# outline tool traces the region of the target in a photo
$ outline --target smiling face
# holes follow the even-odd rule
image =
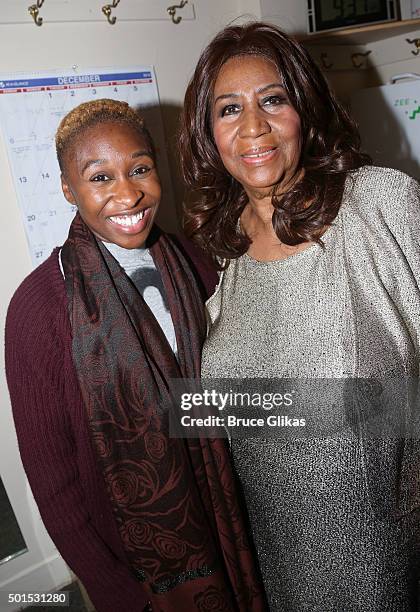
[[[279,185],[280,189],[285,188],[293,181],[297,174],[301,148],[301,124],[299,116],[290,103],[276,67],[272,62],[261,56],[246,55],[233,57],[222,66],[215,83],[213,109],[213,134],[217,148],[226,169],[244,188],[249,198],[268,196],[275,185]]]
[[[62,177],[63,192],[67,200],[78,207],[80,215],[91,230],[99,239],[116,244],[124,248],[137,248],[144,245],[150,231],[160,202],[161,188],[153,157],[146,140],[135,128],[121,122],[111,122],[98,124],[86,129],[74,142],[64,156],[64,171]]]

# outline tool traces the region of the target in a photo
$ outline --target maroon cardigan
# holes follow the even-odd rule
[[[72,340],[65,287],[58,259],[59,249],[55,249],[49,258],[25,279],[12,298],[6,319],[6,373],[22,461],[43,521],[51,537],[64,559],[83,583],[98,612],[141,612],[147,602],[147,597],[140,583],[134,578],[127,563],[102,476],[98,469],[90,439],[86,413],[72,359]],[[209,294],[215,285],[216,276],[196,254],[195,250],[181,242],[199,272],[205,288]]]

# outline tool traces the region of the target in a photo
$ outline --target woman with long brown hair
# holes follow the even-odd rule
[[[217,35],[202,53],[186,93],[180,141],[182,170],[191,198],[186,208],[186,232],[215,259],[221,270],[219,286],[207,304],[211,322],[203,354],[202,377],[322,379],[356,378],[377,378],[382,381],[380,403],[391,378],[418,377],[420,348],[420,194],[417,182],[397,171],[369,166],[370,159],[360,152],[360,139],[354,123],[332,93],[315,63],[299,43],[272,25],[253,23],[241,26],[230,26]],[[287,439],[231,439],[231,454],[247,501],[253,534],[271,610],[277,612],[383,612],[413,612],[418,609],[418,516],[420,505],[418,481],[419,453],[418,443],[393,435],[369,439],[364,428],[373,406],[361,396],[352,396],[352,404],[336,403],[328,416],[344,425],[330,434]],[[314,421],[325,407],[314,405],[309,416]]]

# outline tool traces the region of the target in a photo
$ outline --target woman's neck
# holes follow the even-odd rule
[[[307,242],[297,245],[291,246],[281,242],[275,232],[273,227],[272,218],[274,210],[270,196],[266,198],[250,200],[244,209],[240,218],[240,224],[243,231],[248,235],[252,242],[248,250],[248,254],[255,259],[261,261],[272,261],[285,259],[288,257],[308,248],[313,242]]]

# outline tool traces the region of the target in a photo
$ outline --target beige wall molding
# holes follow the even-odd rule
[[[107,2],[103,0],[39,0],[30,4],[31,0],[1,0],[0,26],[11,24],[23,24],[43,26],[42,30],[50,23],[79,22],[94,22],[98,21],[115,25],[124,21],[167,21],[172,19],[167,9],[171,4],[171,0],[114,0]],[[190,21],[195,19],[194,3],[190,0],[181,9],[177,8],[177,17],[182,17],[182,21]],[[177,1],[178,5],[183,3]]]

